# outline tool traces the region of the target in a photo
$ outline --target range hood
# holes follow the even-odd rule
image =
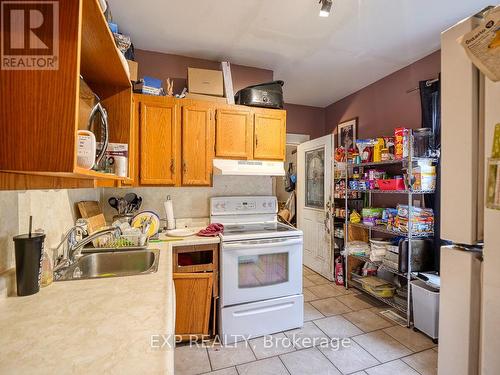
[[[274,161],[244,160],[217,159],[213,159],[213,171],[214,175],[236,175],[244,176],[242,175],[253,176],[285,176],[284,162]]]

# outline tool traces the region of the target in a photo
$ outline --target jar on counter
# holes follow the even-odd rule
[[[413,129],[413,157],[431,157],[433,152],[434,144],[434,136],[432,130],[429,128],[422,128],[418,129]]]

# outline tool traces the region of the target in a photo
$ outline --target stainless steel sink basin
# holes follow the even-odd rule
[[[159,249],[148,249],[146,250],[134,250],[92,253],[84,255],[60,274],[55,276],[57,281],[113,277],[128,276],[153,273],[158,270],[159,253]]]

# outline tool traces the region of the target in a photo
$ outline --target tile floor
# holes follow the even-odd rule
[[[191,347],[186,345],[177,347],[175,353],[175,375],[195,375],[199,374],[228,375],[308,375],[349,375],[437,375],[437,348],[428,337],[403,327],[377,313],[388,308],[354,289],[347,290],[332,283],[304,266],[304,327],[272,335],[274,340],[278,345],[268,348],[264,344],[264,338],[256,338],[235,347],[214,346],[209,348]],[[294,346],[284,345],[282,340],[293,337],[321,339],[335,338],[349,340],[349,345],[338,348],[306,345],[308,341],[296,342]]]

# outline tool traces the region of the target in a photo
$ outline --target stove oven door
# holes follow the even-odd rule
[[[229,306],[237,304],[293,295],[302,294],[302,237],[280,238],[229,242],[222,243],[221,286],[221,298],[222,306]]]

